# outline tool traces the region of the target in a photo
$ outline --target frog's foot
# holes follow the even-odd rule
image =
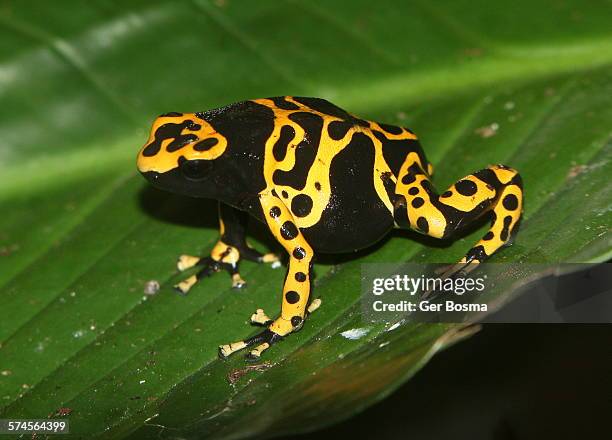
[[[303,325],[304,319],[295,317],[290,320],[279,318],[274,321],[270,319],[262,309],[258,309],[251,317],[251,323],[261,325],[270,325],[267,329],[260,333],[250,338],[232,343],[219,346],[219,358],[225,359],[235,352],[251,346],[256,345],[245,357],[250,361],[256,361],[260,358],[262,353],[275,343],[282,339],[290,333],[299,331]],[[307,310],[307,314],[314,312],[321,304],[321,300],[317,298],[312,301]]]
[[[174,286],[180,294],[185,295],[200,280],[222,270],[226,271],[230,274],[233,288],[239,289],[246,286],[246,282],[240,275],[238,270],[239,262],[244,259],[262,263],[271,263],[272,268],[280,266],[280,261],[278,256],[272,253],[262,254],[255,250],[247,246],[240,248],[228,245],[219,241],[209,256],[203,257],[188,255],[181,255],[177,262],[177,269],[182,272],[199,265],[200,269],[196,274],[189,277]]]
[[[250,338],[229,344],[219,346],[219,357],[225,359],[230,355],[235,352],[251,346],[256,345],[246,356],[246,360],[255,361],[260,358],[262,352],[269,348],[269,347],[283,338],[281,335],[273,331],[268,328],[262,332]]]
[[[174,287],[179,293],[183,295],[187,294],[192,287],[200,280],[224,269],[228,271],[232,277],[232,286],[238,288],[244,286],[244,281],[241,279],[236,267],[230,265],[216,260],[211,257],[203,257],[203,258],[187,255],[180,255],[177,265],[179,271],[183,271],[195,266],[202,266],[196,274],[192,275],[175,285]]]
[[[273,269],[279,268],[281,266],[281,262],[279,257],[277,254],[271,253],[268,253],[260,255],[256,261],[262,263],[269,263]]]

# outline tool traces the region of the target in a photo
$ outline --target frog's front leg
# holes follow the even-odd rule
[[[246,284],[239,274],[239,262],[244,259],[259,262],[276,264],[280,265],[278,257],[273,253],[263,254],[252,248],[246,243],[246,226],[248,219],[248,214],[231,207],[219,201],[219,209],[220,237],[209,256],[200,257],[188,255],[181,255],[178,260],[177,267],[181,272],[196,266],[200,267],[198,272],[174,286],[180,294],[186,294],[200,279],[225,269],[231,276],[233,288],[241,288]]]
[[[290,211],[275,194],[266,193],[260,195],[261,206],[268,226],[274,236],[289,254],[289,265],[282,292],[282,303],[280,317],[270,322],[262,311],[254,315],[253,322],[270,324],[266,330],[248,339],[219,347],[219,356],[225,358],[234,352],[250,346],[257,345],[247,355],[247,359],[255,360],[259,358],[262,352],[291,332],[299,330],[303,324],[307,311],[307,307],[311,289],[311,274],[313,251],[298,228]]]

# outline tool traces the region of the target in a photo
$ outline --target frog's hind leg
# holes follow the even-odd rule
[[[491,212],[492,220],[488,231],[445,276],[462,271],[467,272],[490,256],[509,241],[515,231],[522,213],[523,196],[522,181],[517,171],[503,165],[494,165],[462,178],[440,195],[435,190],[430,180],[430,174],[424,170],[416,153],[411,153],[401,167],[397,181],[394,214],[396,224],[400,227],[412,229],[420,233],[441,239],[451,237],[458,231],[468,226],[486,214]]]
[[[251,322],[269,326],[266,330],[248,339],[225,345],[219,346],[219,357],[225,358],[236,351],[255,345],[247,355],[247,359],[256,360],[260,358],[262,352],[278,341],[292,332],[299,330],[302,326],[307,314],[319,306],[320,301],[316,300],[308,306],[311,288],[311,274],[313,254],[313,250],[297,226],[291,213],[280,198],[273,194],[260,194],[260,201],[268,226],[275,237],[289,254],[289,264],[282,292],[281,314],[277,319],[272,320],[260,309],[251,318]]]
[[[248,219],[248,214],[219,202],[220,237],[209,256],[202,257],[187,255],[181,255],[178,260],[177,267],[181,272],[196,266],[200,267],[197,273],[175,285],[175,289],[182,294],[186,294],[198,281],[219,271],[224,270],[230,274],[233,287],[238,288],[244,287],[246,283],[241,277],[239,271],[239,262],[244,259],[263,263],[272,263],[273,267],[280,264],[278,257],[273,253],[263,254],[250,247],[246,241],[246,226]]]

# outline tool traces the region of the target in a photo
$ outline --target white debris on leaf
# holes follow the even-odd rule
[[[346,339],[355,340],[359,339],[369,333],[370,329],[368,328],[352,328],[354,329],[347,330],[341,333],[341,336],[345,337]]]
[[[480,127],[475,130],[475,133],[479,135],[483,138],[488,138],[496,135],[499,129],[499,124],[495,122],[486,126]]]
[[[159,413],[157,413],[148,418],[144,421],[145,424],[155,418],[159,416]]]
[[[404,320],[403,319],[399,321],[392,325],[386,330],[387,332],[392,331],[396,329],[401,326],[404,322]]]
[[[143,291],[146,295],[154,295],[158,293],[160,289],[160,285],[158,281],[156,280],[150,280],[145,283]]]

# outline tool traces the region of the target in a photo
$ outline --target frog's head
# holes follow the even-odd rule
[[[138,154],[137,165],[140,172],[153,184],[159,188],[181,194],[206,197],[210,195],[207,183],[211,183],[214,176],[214,161],[224,153],[227,147],[227,141],[225,137],[213,129],[211,125],[195,113],[168,113],[160,116],[154,121],[148,141]]]

